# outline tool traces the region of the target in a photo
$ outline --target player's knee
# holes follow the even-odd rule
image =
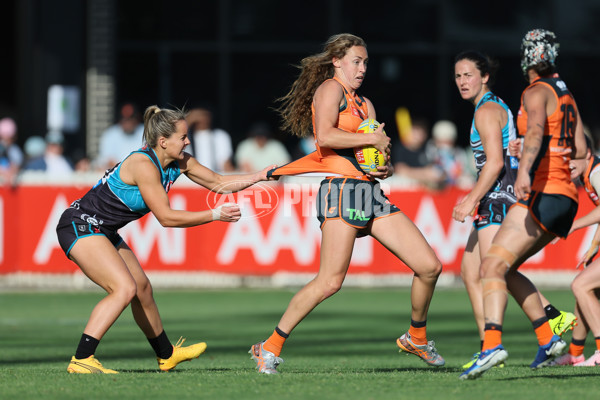
[[[333,295],[338,292],[341,288],[343,283],[343,278],[331,278],[326,281],[324,286],[323,289],[323,297],[324,299],[329,297]]]
[[[153,294],[153,289],[151,284],[149,280],[145,278],[145,280],[141,282],[137,282],[136,287],[136,296],[140,299],[152,298]]]
[[[514,265],[518,258],[516,254],[500,245],[496,244],[492,244],[482,261],[482,264],[480,268],[481,277],[489,276],[497,276],[499,275],[504,276],[513,265]]]
[[[576,299],[580,298],[585,295],[585,293],[591,290],[593,290],[593,288],[589,288],[587,283],[586,280],[581,278],[581,275],[578,275],[572,282],[570,286],[573,293],[576,298]]]
[[[505,276],[506,272],[508,271],[506,262],[499,258],[495,257],[485,257],[482,261],[479,272],[481,279],[495,277],[501,277]]]
[[[436,280],[442,272],[443,268],[442,263],[438,260],[437,259],[433,269],[433,275],[434,273]]]
[[[462,268],[460,275],[462,280],[465,285],[465,286],[469,287],[475,285],[480,285],[481,279],[480,281],[480,276],[479,269],[476,271],[470,271],[463,269]]]
[[[424,267],[417,269],[413,269],[415,278],[417,278],[421,281],[427,283],[435,285],[440,274],[442,270],[442,266],[441,262],[438,261],[431,263]]]
[[[436,257],[435,259],[430,262],[426,269],[424,273],[419,274],[420,277],[425,278],[432,280],[437,280],[443,269],[442,264]]]
[[[137,288],[136,282],[133,279],[125,281],[119,282],[119,284],[115,286],[111,292],[121,300],[125,304],[129,304],[133,299],[136,296]]]
[[[479,270],[475,271],[475,272],[470,270],[470,269],[464,267],[464,264],[461,268],[460,273],[461,278],[465,283],[478,282],[479,282]]]
[[[130,303],[136,295],[137,293],[137,289],[135,285],[135,284],[132,286],[127,288],[127,292],[125,294],[127,301],[127,303]]]

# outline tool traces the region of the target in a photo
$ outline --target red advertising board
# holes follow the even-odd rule
[[[142,265],[147,271],[174,272],[211,272],[228,274],[268,276],[278,272],[301,273],[313,273],[318,270],[320,233],[314,200],[318,184],[275,183],[259,185],[236,194],[220,196],[198,187],[175,186],[169,195],[173,209],[202,210],[224,202],[237,202],[242,206],[243,218],[236,223],[215,222],[192,228],[163,228],[151,214],[121,229],[121,234],[137,255]],[[76,265],[67,259],[57,243],[55,229],[59,217],[72,201],[84,194],[88,187],[42,186],[22,186],[14,189],[0,188],[0,274],[23,273],[69,273],[77,270]],[[456,189],[434,192],[383,186],[390,200],[401,208],[419,227],[443,263],[445,272],[459,273],[460,261],[471,224],[455,222],[451,217],[452,208],[466,192]],[[588,228],[574,233],[569,239],[549,246],[533,257],[523,268],[531,270],[559,270],[572,271],[579,257],[587,250],[594,228]],[[357,240],[349,274],[388,274],[407,273],[408,269],[372,238],[366,237]],[[581,190],[579,217],[594,207]]]

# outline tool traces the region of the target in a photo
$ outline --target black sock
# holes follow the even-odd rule
[[[275,329],[275,332],[283,338],[286,339],[289,337],[289,334],[286,333],[279,329],[278,325]]]
[[[585,344],[586,338],[580,339],[578,339],[572,338],[571,343],[574,345],[580,346],[584,346]]]
[[[482,339],[480,342],[480,352],[483,348],[483,344],[484,342]]]
[[[76,351],[75,358],[80,360],[85,359],[89,357],[94,354],[99,343],[99,340],[83,333]]]
[[[173,347],[168,338],[164,330],[161,334],[155,338],[152,339],[148,338],[148,341],[154,350],[157,357],[162,359],[166,359],[170,358],[173,353]]]
[[[498,324],[489,323],[485,323],[484,327],[484,331],[491,330],[495,330],[503,332],[502,331],[502,325]]]
[[[426,327],[427,320],[421,321],[415,321],[411,319],[411,326],[415,328],[421,328]]]
[[[560,316],[560,311],[553,306],[554,305],[549,304],[548,306],[544,307],[544,310],[546,315],[548,319],[553,319],[559,316]]]
[[[533,321],[532,320],[532,325],[534,329],[536,329],[543,325],[544,323],[548,321],[548,318],[545,316]]]

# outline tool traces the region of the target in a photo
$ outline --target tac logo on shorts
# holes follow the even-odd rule
[[[358,221],[369,221],[370,218],[369,218],[365,216],[365,212],[362,210],[347,208],[346,210],[348,214],[348,218],[349,220]]]
[[[510,159],[510,165],[511,169],[518,169],[519,165],[519,162],[517,158],[511,156]]]

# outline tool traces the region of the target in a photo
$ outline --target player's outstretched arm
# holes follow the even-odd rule
[[[212,191],[219,193],[230,193],[240,191],[260,181],[275,180],[267,177],[267,172],[277,166],[273,165],[268,166],[262,170],[254,173],[246,174],[221,175],[205,167],[194,158],[188,155],[180,163],[180,169],[190,180]]]

